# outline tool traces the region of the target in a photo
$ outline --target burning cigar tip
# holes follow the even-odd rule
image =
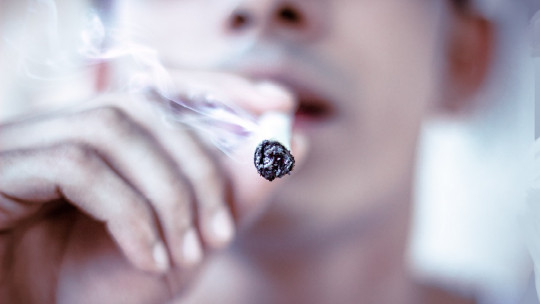
[[[254,154],[254,164],[259,174],[267,180],[272,181],[276,178],[280,178],[287,174],[290,174],[294,167],[295,161],[290,151],[282,144],[278,141],[272,140],[263,140],[257,147]]]

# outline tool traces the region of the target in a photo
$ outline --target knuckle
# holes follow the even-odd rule
[[[113,124],[119,121],[121,121],[127,118],[127,114],[120,108],[116,106],[104,106],[106,107],[101,107],[96,109],[93,111],[95,116],[99,118],[100,120],[101,121],[107,124]]]
[[[173,214],[178,215],[182,217],[191,217],[193,213],[192,206],[192,199],[191,195],[184,193],[179,193],[179,195],[176,201],[173,205],[172,207],[174,211]]]
[[[105,106],[107,107],[102,107],[91,110],[89,114],[96,124],[104,128],[108,131],[124,133],[129,132],[131,128],[132,124],[131,120],[126,112],[120,108],[115,106]]]
[[[57,152],[62,159],[76,163],[87,161],[91,157],[92,151],[86,146],[82,144],[76,143],[67,143],[62,145],[57,148]]]
[[[196,176],[197,181],[201,184],[207,185],[212,189],[220,189],[222,182],[221,173],[215,165],[209,162],[201,161],[198,165],[199,167],[197,171]]]
[[[97,171],[98,158],[95,150],[91,147],[87,145],[80,143],[67,143],[59,146],[55,149],[53,157],[64,160],[61,162],[68,166],[72,166],[93,172]]]
[[[120,241],[125,246],[137,244],[145,244],[150,245],[151,241],[154,237],[153,227],[147,222],[139,218],[129,217],[130,216],[122,218],[111,218],[105,219],[106,226],[109,231],[115,238],[119,239],[127,240],[124,242]],[[129,239],[127,243],[126,241]]]
[[[107,143],[123,141],[129,138],[133,138],[135,136],[140,136],[142,130],[122,108],[115,106],[108,106],[100,108],[94,110],[93,119],[97,119],[96,123],[102,129],[98,136],[101,142]]]
[[[179,206],[182,208],[184,208],[183,211],[189,211],[189,205],[192,201],[192,188],[189,186],[184,182],[177,182],[171,185],[174,185],[173,189],[174,200],[173,204],[175,208]]]
[[[199,167],[194,176],[192,175],[195,194],[199,206],[204,209],[211,209],[223,202],[223,198],[225,195],[225,183],[222,172],[211,162],[202,161],[197,164]]]
[[[69,142],[61,144],[52,148],[49,152],[48,158],[53,164],[52,170],[55,183],[60,184],[64,191],[74,191],[78,196],[83,189],[83,185],[93,185],[104,176],[104,168],[102,160],[93,148],[85,144]]]
[[[205,182],[214,181],[219,178],[219,173],[215,165],[212,162],[202,159],[197,160],[199,161],[193,160],[190,165],[192,167],[190,168],[191,174],[197,181],[203,181]]]
[[[177,222],[177,226],[186,226],[191,225],[192,221],[192,217],[194,213],[193,206],[194,200],[193,189],[184,181],[181,182],[177,182],[173,184],[171,195],[173,199],[167,200],[168,199],[163,200],[162,199],[160,203],[163,207],[162,213],[163,212],[167,213],[167,217],[173,217],[175,222]]]
[[[148,236],[152,234],[154,224],[153,221],[150,210],[147,210],[142,202],[138,203],[139,204],[134,204],[126,214],[122,216],[121,220],[132,230],[141,232],[143,235]]]
[[[189,207],[184,204],[178,204],[174,209],[172,214],[174,215],[174,224],[173,228],[175,231],[175,233],[182,233],[184,232],[194,225],[194,216]]]

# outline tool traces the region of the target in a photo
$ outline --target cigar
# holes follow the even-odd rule
[[[262,115],[259,119],[260,132],[259,133],[260,142],[255,149],[254,158],[254,164],[259,174],[268,181],[272,181],[276,178],[280,178],[288,174],[293,170],[295,162],[294,158],[290,151],[291,131],[291,116],[284,113],[276,112],[270,112]]]

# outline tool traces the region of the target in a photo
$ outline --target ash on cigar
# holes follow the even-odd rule
[[[268,140],[263,140],[257,147],[254,154],[254,163],[257,170],[261,176],[270,181],[274,180],[276,178],[280,178],[292,171],[295,161],[289,150],[278,141]]]

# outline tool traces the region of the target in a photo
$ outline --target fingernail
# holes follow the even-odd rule
[[[215,212],[211,219],[210,226],[211,224],[211,231],[216,241],[222,244],[229,242],[232,238],[234,233],[234,228],[233,221],[228,211],[223,208],[219,208],[217,212]]]
[[[162,242],[158,242],[154,245],[153,250],[153,258],[156,266],[159,271],[166,271],[169,269],[170,265],[167,253],[165,246]]]
[[[197,234],[194,228],[190,228],[186,233],[183,240],[182,251],[185,262],[189,264],[195,264],[199,262],[202,258],[202,246],[200,242]]]

